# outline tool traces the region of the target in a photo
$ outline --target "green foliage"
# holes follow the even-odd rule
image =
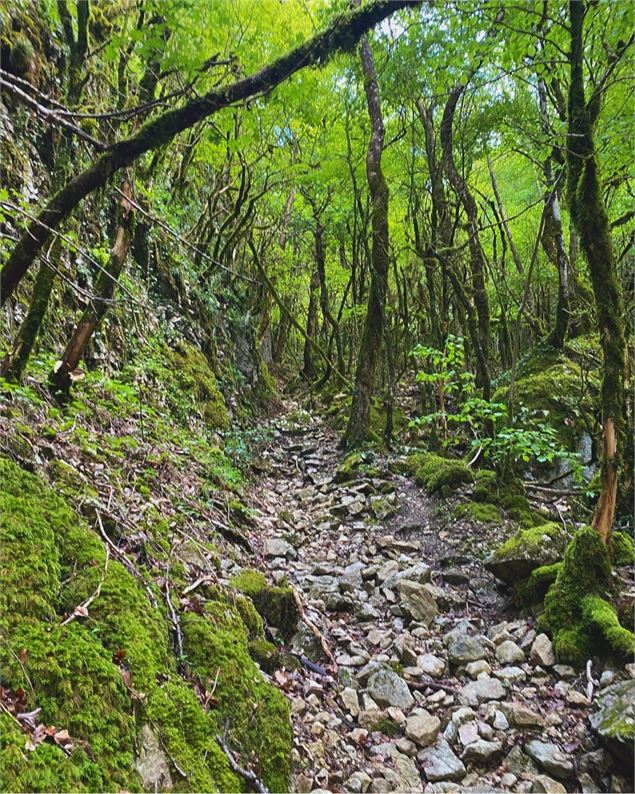
[[[610,545],[610,551],[612,558],[614,564],[618,566],[635,565],[635,544],[631,536],[625,532],[619,531],[614,531],[611,536]]]

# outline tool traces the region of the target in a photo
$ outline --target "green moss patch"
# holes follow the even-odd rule
[[[103,540],[43,482],[6,459],[0,459],[0,632],[0,672],[5,688],[26,691],[27,709],[41,709],[38,720],[68,731],[78,744],[70,757],[51,744],[40,744],[35,751],[25,751],[27,736],[15,727],[0,731],[0,789],[14,791],[139,791],[142,783],[134,765],[142,728],[149,725],[166,756],[176,791],[240,791],[244,783],[234,774],[215,737],[229,727],[230,744],[247,764],[254,764],[273,791],[287,788],[291,740],[286,698],[266,681],[250,657],[249,642],[262,642],[262,620],[247,597],[229,598],[219,589],[209,590],[203,616],[187,612],[180,617],[185,640],[185,658],[176,660],[172,646],[172,627],[166,616],[162,594],[151,581],[139,580],[114,558],[107,559]],[[63,625],[64,619],[95,592],[99,591],[86,612]],[[215,690],[213,709],[203,703],[197,692]]]
[[[590,527],[581,527],[567,547],[562,565],[555,581],[545,596],[544,609],[539,622],[541,629],[551,634],[558,660],[581,667],[591,655],[609,651],[624,656],[632,654],[635,648],[633,633],[620,626],[615,610],[607,599],[611,567],[608,551],[596,530]]]
[[[220,391],[214,374],[207,360],[200,350],[185,341],[181,341],[170,356],[174,379],[182,395],[191,395],[199,406],[206,425],[211,429],[223,430],[228,428],[230,424],[229,416],[224,397]]]
[[[489,524],[493,524],[500,523],[501,519],[501,512],[496,506],[492,504],[473,502],[467,502],[456,506],[453,514],[458,518],[466,518],[480,523]]]
[[[632,538],[625,532],[617,531],[612,534],[610,545],[610,554],[615,565],[619,566],[635,564],[635,544]]]
[[[268,624],[279,629],[284,639],[290,639],[296,631],[299,615],[291,588],[283,586],[272,586],[268,584],[264,575],[258,571],[246,569],[232,579],[231,583],[237,590],[250,598],[259,614],[265,619]]]
[[[432,453],[416,453],[408,458],[406,464],[407,468],[414,472],[417,484],[423,486],[429,494],[439,493],[443,496],[447,495],[460,485],[473,482],[474,476],[471,470],[460,460],[445,458]]]
[[[486,562],[486,566],[495,576],[512,585],[528,577],[534,569],[556,562],[561,558],[564,551],[566,540],[561,526],[553,523],[546,523],[539,526],[519,530],[493,552]]]

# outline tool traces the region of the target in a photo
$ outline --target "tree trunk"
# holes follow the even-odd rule
[[[580,0],[569,0],[571,46],[570,53],[570,80],[568,100],[568,125],[567,158],[568,179],[567,192],[571,215],[587,260],[596,305],[598,328],[603,355],[601,398],[603,437],[601,477],[601,491],[592,522],[605,543],[610,539],[617,499],[618,473],[621,461],[625,360],[624,312],[612,245],[608,218],[598,173],[593,133],[594,124],[599,108],[600,97],[594,94],[588,104],[585,98],[583,70],[583,29],[586,4]]]
[[[62,357],[52,376],[53,383],[64,392],[68,392],[73,380],[73,373],[77,368],[84,354],[87,345],[110,305],[118,278],[122,270],[130,245],[132,235],[133,217],[132,207],[124,197],[119,205],[120,216],[114,244],[110,253],[109,261],[97,280],[95,287],[95,297],[86,308],[69,341]],[[126,181],[121,189],[127,196],[131,196],[131,185]]]
[[[316,267],[311,276],[309,291],[309,304],[307,313],[306,330],[303,354],[303,366],[301,372],[302,376],[308,381],[311,382],[315,380],[317,376],[317,370],[313,361],[313,348],[316,343],[319,298],[318,293],[320,286],[319,275]]]
[[[512,235],[508,220],[494,171],[489,154],[487,154],[487,162],[493,191],[507,241],[509,245],[514,263],[519,274],[522,274],[523,270],[522,260]]]
[[[485,259],[479,238],[477,206],[465,180],[457,170],[453,154],[453,119],[459,99],[466,86],[458,84],[452,90],[444,110],[440,131],[444,167],[449,180],[460,201],[468,220],[468,244],[470,252],[472,294],[477,316],[478,338],[480,350],[477,354],[476,383],[483,391],[484,399],[489,400],[491,392],[491,381],[488,360],[490,345],[490,312],[485,280]]]
[[[4,305],[28,270],[56,227],[93,191],[104,186],[117,171],[130,165],[147,152],[159,148],[179,134],[224,108],[273,89],[297,71],[325,60],[343,47],[348,48],[369,29],[399,9],[420,4],[420,0],[380,0],[372,4],[340,16],[325,29],[254,74],[196,97],[181,107],[168,111],[148,122],[133,136],[115,144],[90,167],[72,179],[54,195],[34,220],[30,222],[8,259],[0,275],[0,305]]]
[[[389,265],[389,238],[388,215],[389,190],[382,170],[381,163],[385,133],[381,108],[380,95],[374,60],[367,36],[361,40],[360,52],[371,130],[366,163],[367,177],[372,205],[372,236],[370,288],[366,315],[358,359],[350,415],[344,441],[347,446],[355,446],[368,439],[370,428],[370,406],[380,357],[385,319],[384,314]]]
[[[545,226],[543,236],[543,242],[546,236],[552,244],[545,245],[548,254],[557,267],[559,280],[558,297],[554,326],[547,340],[550,345],[557,349],[562,349],[568,333],[570,310],[569,264],[565,246],[559,200],[556,182],[553,172],[551,154],[544,160],[543,169],[547,191],[548,214],[545,219]],[[549,134],[546,86],[543,79],[539,77],[538,84],[539,106],[543,133]]]

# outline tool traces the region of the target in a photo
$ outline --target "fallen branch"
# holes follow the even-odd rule
[[[165,585],[166,601],[170,615],[170,617],[175,633],[177,647],[177,651],[179,659],[183,659],[184,655],[183,641],[183,637],[178,616],[171,601],[169,580],[166,576]]]
[[[106,546],[106,553],[104,569],[99,583],[94,593],[81,604],[77,606],[69,616],[62,622],[62,626],[69,624],[75,619],[79,617],[88,617],[88,607],[100,596],[102,587],[106,578],[108,567],[110,554],[110,550],[109,546]]]
[[[239,764],[234,755],[223,738],[219,734],[216,738],[218,743],[225,754],[233,771],[237,773],[253,786],[254,790],[260,794],[269,794],[269,790],[261,780],[252,772],[246,769]]]
[[[324,653],[331,662],[336,665],[335,658],[326,641],[323,635],[311,620],[306,614],[299,591],[291,584],[291,588],[296,605],[301,618],[319,642]]]
[[[526,481],[523,482],[526,489],[565,496],[566,495],[577,495],[585,492],[585,488],[565,489],[556,489]]]

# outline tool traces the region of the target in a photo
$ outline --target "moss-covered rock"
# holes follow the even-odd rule
[[[407,459],[406,465],[409,470],[414,472],[416,482],[425,488],[429,494],[439,493],[443,496],[447,495],[462,484],[473,482],[474,476],[472,472],[463,461],[447,458],[431,453],[416,453]]]
[[[272,789],[283,790],[287,785],[291,740],[286,699],[266,681],[249,656],[249,640],[262,641],[262,620],[247,597],[229,598],[219,589],[209,591],[204,617],[190,613],[181,616],[187,657],[177,661],[172,650],[171,629],[159,590],[149,581],[138,581],[117,559],[108,559],[101,539],[44,482],[5,459],[0,459],[0,628],[4,641],[0,645],[0,672],[5,688],[25,691],[28,710],[39,708],[41,722],[68,730],[77,747],[70,757],[49,743],[24,753],[25,736],[13,728],[0,732],[0,789],[14,791],[140,791],[142,782],[133,763],[143,725],[150,725],[173,765],[172,778],[175,790],[200,791],[240,791],[243,783],[232,770],[215,737],[230,723],[231,741],[239,754],[245,751]],[[190,683],[179,676],[176,663],[187,664],[211,692],[217,675],[218,706],[207,711]],[[99,589],[87,612],[64,625],[63,619]]]
[[[373,477],[377,476],[380,472],[378,468],[372,464],[373,456],[371,452],[354,451],[346,456],[338,466],[334,478],[335,482],[342,483],[353,480],[361,473],[367,476]]]
[[[182,340],[170,354],[173,378],[182,394],[193,398],[200,407],[201,413],[206,425],[211,429],[223,430],[228,428],[230,424],[228,410],[223,396],[219,389],[216,377],[202,351]],[[175,394],[174,399],[180,399]]]
[[[631,536],[625,532],[617,531],[613,533],[611,538],[610,553],[614,564],[618,566],[632,565],[635,564],[635,544]]]
[[[591,725],[611,751],[622,761],[626,764],[627,771],[631,774],[633,763],[633,743],[635,739],[635,679],[616,683],[599,692],[595,700],[596,712],[589,717]]]
[[[499,476],[495,471],[484,469],[476,471],[473,492],[473,498],[475,502],[490,503],[495,503],[498,498],[498,482]]]
[[[232,578],[231,583],[237,590],[250,598],[258,612],[268,624],[279,629],[283,638],[287,640],[291,638],[296,630],[299,617],[297,606],[291,588],[287,586],[275,586],[269,585],[263,573],[252,569],[245,569],[236,576]]]
[[[454,515],[458,518],[466,518],[480,523],[489,524],[495,524],[500,523],[502,517],[499,509],[494,504],[474,502],[469,501],[465,503],[457,505],[454,511]]]
[[[615,610],[607,600],[611,568],[608,551],[596,530],[590,527],[583,527],[578,530],[566,549],[562,566],[553,585],[549,589],[545,597],[544,610],[539,621],[540,628],[552,635],[556,655],[561,662],[582,666],[591,655],[609,651],[624,656],[632,654],[635,647],[633,633],[620,626]]]
[[[539,567],[533,570],[527,579],[516,583],[514,588],[516,596],[518,602],[525,605],[532,605],[542,602],[546,593],[551,585],[555,582],[559,571],[562,566],[562,562],[557,562],[552,564]]]
[[[284,695],[265,681],[249,655],[248,639],[241,618],[230,605],[219,602],[207,603],[204,615],[188,613],[183,616],[184,647],[190,667],[199,675],[210,682],[216,682],[214,693],[227,726],[229,739],[248,758],[256,758],[256,770],[272,791],[286,791],[290,774],[292,737],[288,703]]]
[[[534,569],[557,562],[562,557],[566,544],[566,539],[561,526],[553,523],[548,523],[535,527],[519,530],[499,547],[485,562],[486,568],[503,581],[509,584],[513,584],[528,577]]]
[[[263,639],[256,639],[249,642],[249,652],[253,660],[258,663],[263,670],[268,673],[272,673],[276,668],[280,661],[280,656],[276,647],[274,644]]]

